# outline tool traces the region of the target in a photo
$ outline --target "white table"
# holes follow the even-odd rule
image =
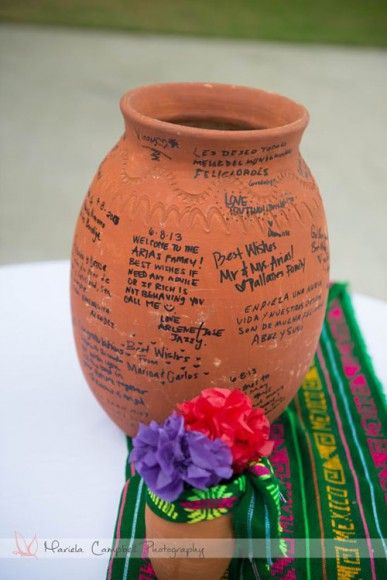
[[[109,545],[113,532],[120,493],[123,485],[126,454],[125,438],[95,401],[86,384],[77,361],[72,335],[69,305],[69,262],[48,262],[4,267],[0,268],[0,381],[1,385],[0,434],[0,579],[5,580],[57,580],[66,579],[99,580],[105,577],[107,559],[101,556],[91,556],[87,549],[94,539],[102,539]],[[387,359],[384,354],[387,341],[387,303],[364,296],[354,295],[355,309],[377,372],[383,383],[387,385]],[[75,559],[55,554],[41,557],[42,538],[72,538],[87,550]],[[16,545],[13,538],[15,531],[30,540],[36,533],[39,543],[38,559],[13,555]]]

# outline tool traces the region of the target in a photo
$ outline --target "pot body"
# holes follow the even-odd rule
[[[73,324],[78,355],[86,378],[94,394],[113,420],[129,435],[135,435],[139,422],[164,419],[177,403],[193,397],[206,387],[238,387],[250,394],[256,406],[264,407],[271,421],[279,415],[295,394],[312,360],[322,326],[327,295],[329,262],[326,220],[318,188],[298,149],[308,118],[305,108],[288,99],[258,90],[232,86],[184,83],[146,87],[126,93],[121,102],[126,132],[99,167],[82,206],[73,242],[71,285]]]
[[[231,515],[224,515],[217,518],[192,524],[184,523],[175,523],[161,518],[146,505],[145,512],[146,537],[151,546],[149,556],[158,580],[196,580],[201,577],[216,580],[221,579],[228,567],[234,551],[234,545]],[[182,553],[184,549],[191,549],[190,555],[183,557],[157,557],[157,553],[162,553],[162,549],[166,544],[171,555],[173,550]],[[212,555],[218,551],[222,553],[229,552],[229,557],[206,557],[206,549],[210,546],[206,543],[206,539],[212,540],[210,548]],[[160,539],[160,551],[157,550],[158,543]]]

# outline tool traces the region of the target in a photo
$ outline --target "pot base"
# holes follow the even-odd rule
[[[153,556],[150,548],[149,557],[157,576],[158,580],[197,580],[201,579],[218,580],[222,578],[228,567],[234,551],[230,549],[230,556],[226,558],[205,558],[206,540],[219,540],[220,546],[224,540],[233,540],[233,533],[230,515],[225,515],[215,519],[192,524],[170,522],[159,517],[146,505],[145,512],[146,535],[148,543],[152,546],[152,540],[155,540],[154,549],[156,553],[158,544],[161,552],[165,550],[164,546],[178,550],[185,546],[189,549],[194,545],[195,551],[192,558],[188,556],[182,558],[168,557],[158,558]],[[225,548],[222,547],[222,554]]]

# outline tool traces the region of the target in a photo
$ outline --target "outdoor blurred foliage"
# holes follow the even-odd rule
[[[341,44],[373,46],[387,46],[387,0],[188,0],[0,0],[0,20],[8,22],[64,25],[69,26],[102,28],[153,33],[186,34],[200,36]]]

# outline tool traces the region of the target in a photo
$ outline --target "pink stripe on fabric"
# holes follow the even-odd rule
[[[365,532],[370,558],[372,578],[376,580],[376,575],[372,544],[370,540],[370,536],[368,527],[365,516],[363,505],[361,499],[359,482],[358,481],[352,460],[349,447],[345,435],[337,404],[329,374],[322,351],[320,345],[317,351],[317,355],[327,386],[329,392],[339,431],[351,473],[352,473],[359,510]]]
[[[236,495],[228,498],[212,498],[202,499],[190,501],[181,502],[181,507],[193,510],[208,509],[232,508],[237,498]]]
[[[122,494],[122,498],[119,513],[117,524],[116,539],[115,543],[109,564],[107,580],[111,580],[112,574],[112,570],[114,555],[115,550],[118,548],[120,537],[122,521],[125,504],[126,500],[127,492],[129,487],[130,479],[128,479],[124,487]]]
[[[251,471],[257,476],[270,475],[271,473],[269,469],[265,466],[261,465],[256,465],[252,467],[251,466]]]

